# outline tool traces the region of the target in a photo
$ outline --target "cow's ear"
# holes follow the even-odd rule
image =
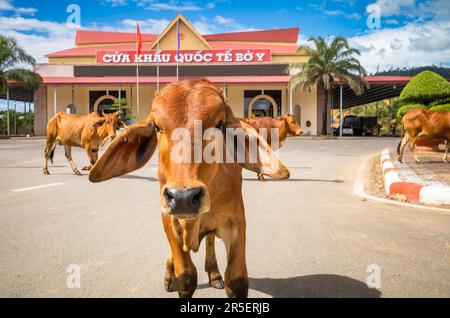
[[[153,123],[143,121],[130,126],[112,141],[104,153],[93,166],[89,174],[89,180],[92,182],[101,182],[116,177],[121,176],[138,169],[144,166],[150,159],[157,145],[157,141],[155,129]]]
[[[97,119],[94,123],[93,126],[94,128],[102,126],[105,123],[106,119],[107,118],[99,118],[101,119]]]
[[[277,155],[267,143],[265,139],[251,126],[246,123],[243,119],[237,118],[232,114],[231,108],[227,105],[226,116],[226,147],[227,155],[233,158],[234,162],[241,164],[243,168],[262,174],[266,175],[275,179],[285,179],[289,178],[289,171],[279,159]]]

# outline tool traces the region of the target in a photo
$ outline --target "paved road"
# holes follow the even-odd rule
[[[291,171],[291,180],[259,183],[253,173],[245,173],[244,194],[248,224],[247,260],[250,279],[250,297],[295,297],[334,296],[345,297],[438,296],[450,297],[450,213],[395,206],[381,202],[365,201],[353,195],[352,189],[357,167],[365,156],[376,153],[386,147],[394,147],[397,140],[378,138],[331,140],[292,139],[288,141],[282,151],[282,158]],[[143,170],[102,184],[90,184],[85,176],[73,176],[64,156],[62,147],[58,147],[50,176],[44,176],[41,171],[43,140],[0,140],[0,296],[77,297],[83,296],[177,297],[176,293],[165,293],[162,282],[168,247],[161,223],[156,175],[156,161],[152,160]],[[225,292],[207,287],[207,277],[203,270],[204,250],[193,256],[199,272],[199,286],[194,297],[223,297]],[[81,265],[81,289],[66,288],[67,268],[71,264]],[[381,269],[381,289],[369,289],[366,285],[369,264],[376,264]],[[80,168],[88,162],[81,149],[73,149],[74,160]],[[224,271],[225,253],[219,240],[217,246],[220,269]],[[39,186],[55,184],[46,188],[34,188],[18,192],[12,190]]]

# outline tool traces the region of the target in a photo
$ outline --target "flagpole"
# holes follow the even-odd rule
[[[157,92],[159,92],[160,86],[159,79],[160,73],[159,75],[160,70],[159,65],[159,58],[157,61]],[[158,38],[160,34],[159,21],[158,19],[157,25],[158,33]],[[159,52],[159,40],[157,43],[157,52]]]
[[[139,88],[139,60],[141,40],[139,24],[138,20],[136,24],[137,25],[136,36],[136,54],[136,101],[137,105],[136,109],[137,113],[137,119],[139,119],[140,111],[140,107]]]
[[[180,50],[180,33],[179,18],[177,21],[177,51],[176,68],[176,77],[177,83],[179,80],[179,61],[178,61]]]

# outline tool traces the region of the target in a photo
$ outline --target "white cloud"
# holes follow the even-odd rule
[[[336,16],[344,16],[346,19],[351,20],[359,20],[361,19],[361,15],[357,13],[347,13],[341,10],[324,10],[323,13],[327,15]]]
[[[102,2],[103,4],[113,6],[111,7],[125,6],[129,3],[128,2],[127,0],[103,0]]]
[[[14,10],[16,15],[27,15],[34,16],[37,11],[37,9],[33,8],[17,8]]]
[[[235,23],[235,20],[232,18],[226,18],[222,16],[218,15],[214,18],[214,21],[219,24],[224,25],[228,24]]]
[[[146,10],[157,11],[198,11],[207,10],[215,8],[215,5],[212,1],[203,6],[197,4],[193,2],[172,1],[164,3],[149,1],[150,3],[147,5],[145,5],[145,1],[137,4],[143,6],[144,6]]]
[[[388,19],[384,21],[386,24],[391,25],[398,25],[399,23],[400,22],[394,19]]]
[[[37,9],[29,7],[28,8],[22,7],[14,7],[11,2],[10,0],[0,0],[0,11],[14,11],[14,12],[16,16],[25,15],[29,15],[34,16],[34,15],[37,11]]]
[[[366,11],[369,13],[374,5],[379,6],[381,15],[384,17],[401,16],[409,18],[417,18],[422,21],[424,20],[436,18],[446,18],[450,17],[450,9],[449,0],[427,0],[419,3],[414,0],[377,0],[367,6]]]
[[[14,8],[12,4],[11,4],[9,0],[0,0],[0,10],[13,10]]]
[[[377,0],[375,3],[369,4],[367,8],[371,6],[375,5],[379,6],[380,10],[382,16],[392,16],[405,15],[412,11],[416,8],[415,0]]]
[[[387,69],[391,67],[420,66],[443,63],[448,65],[450,62],[450,29],[450,21],[443,22],[432,21],[421,24],[408,23],[403,27],[379,29],[363,35],[353,37],[349,39],[352,45],[360,49],[362,54],[359,58],[364,67],[370,72],[376,71],[377,65],[380,65],[380,70]]]
[[[45,62],[46,60],[44,56],[45,54],[74,46],[75,30],[69,28],[63,23],[57,23],[48,21],[44,21],[33,18],[15,17],[8,17],[0,16],[0,33],[15,38],[22,47],[39,62]]]

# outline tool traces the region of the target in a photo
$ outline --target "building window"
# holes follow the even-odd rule
[[[249,118],[249,108],[252,103],[252,112],[251,117],[261,117],[268,116],[273,117],[276,115],[281,115],[282,107],[282,90],[244,90],[244,116]],[[273,108],[276,107],[276,110]]]

